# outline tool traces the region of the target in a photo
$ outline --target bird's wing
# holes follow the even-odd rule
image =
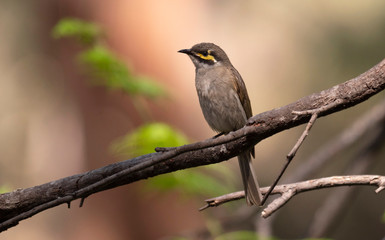
[[[247,91],[245,84],[241,76],[237,70],[233,67],[232,66],[231,71],[235,78],[232,79],[236,79],[239,81],[236,81],[234,80],[233,84],[245,112],[247,119],[251,117],[252,116],[252,112],[251,105]],[[250,151],[250,154],[253,156],[251,157],[255,157],[255,151],[254,146]]]
[[[247,118],[250,118],[252,115],[252,111],[250,102],[246,87],[241,76],[237,70],[233,67],[232,70],[232,75],[239,81],[235,81],[234,79],[233,85],[234,83],[234,87],[237,93],[241,103],[243,107]]]

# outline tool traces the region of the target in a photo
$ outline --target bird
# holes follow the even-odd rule
[[[215,131],[221,134],[225,134],[239,129],[245,126],[248,120],[252,115],[251,105],[245,84],[241,76],[232,64],[224,50],[215,44],[203,42],[195,45],[189,49],[184,49],[177,51],[189,56],[195,66],[195,84],[201,109],[205,119],[210,127]],[[244,188],[246,201],[248,205],[260,205],[262,200],[262,196],[258,182],[252,165],[251,158],[255,155],[254,150],[254,146],[246,151],[237,156],[241,172]]]

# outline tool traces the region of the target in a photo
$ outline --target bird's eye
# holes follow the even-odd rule
[[[202,55],[206,57],[210,54],[209,53],[208,51],[204,51],[203,53],[202,51]]]

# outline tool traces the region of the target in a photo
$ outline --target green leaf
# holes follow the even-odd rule
[[[144,95],[148,97],[156,97],[165,95],[165,91],[160,85],[146,77],[136,76],[126,67],[125,63],[116,56],[107,48],[101,45],[97,45],[83,52],[79,56],[79,61],[84,64],[90,69],[90,73],[95,79],[94,84],[105,86],[111,89],[119,89],[131,95]]]
[[[11,191],[11,188],[6,184],[2,184],[4,185],[0,185],[0,194],[6,193]]]
[[[215,178],[209,174],[200,171],[196,169],[189,169],[187,170],[179,171],[166,174],[147,180],[150,187],[154,187],[160,190],[166,191],[174,189],[180,191],[184,194],[192,195],[211,196],[222,195],[226,193],[230,192],[234,189],[232,184],[228,184],[220,180]]]
[[[233,174],[225,165],[217,165],[213,166],[208,166],[204,167],[204,172],[193,169],[175,172],[155,177],[156,178],[149,179],[148,186],[164,191],[173,189],[180,190],[184,193],[189,194],[198,194],[206,196],[219,195],[233,191],[235,188],[233,183],[236,182]],[[155,147],[171,147],[183,145],[188,143],[187,138],[180,133],[174,130],[169,126],[163,123],[151,123],[140,127],[131,133],[123,137],[112,144],[111,149],[114,154],[126,157],[133,157],[146,154],[153,152]],[[214,177],[216,175],[224,179],[219,180]]]
[[[95,43],[98,38],[102,35],[102,31],[99,25],[74,18],[63,18],[54,26],[52,34],[54,38],[74,37],[82,43],[85,44],[90,44]]]
[[[226,164],[212,164],[214,165],[209,165],[198,168],[190,169],[169,173],[152,178],[147,181],[149,187],[162,191],[176,190],[181,192],[182,194],[203,196],[207,197],[208,196],[222,195],[227,193],[236,191],[235,183],[238,182],[234,173]]]
[[[182,145],[189,143],[187,139],[182,133],[176,131],[168,125],[163,123],[149,123],[151,124],[146,124],[138,128],[131,133],[119,139],[112,144],[111,149],[115,154],[120,155],[126,157],[133,157],[142,155],[154,152],[155,147],[170,147]]]
[[[72,37],[89,47],[81,52],[78,57],[79,61],[87,67],[90,75],[94,78],[94,83],[108,88],[121,90],[130,95],[141,95],[152,98],[164,96],[166,92],[161,85],[146,77],[136,75],[126,66],[125,62],[121,60],[110,50],[106,47],[99,43],[103,33],[102,28],[97,24],[74,18],[64,18],[57,23],[52,32],[54,38]]]
[[[130,83],[130,87],[131,93],[136,94],[141,94],[151,98],[161,97],[166,95],[166,92],[161,85],[149,78],[144,76],[135,76],[135,79],[131,79]]]

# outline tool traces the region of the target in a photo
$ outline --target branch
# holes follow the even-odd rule
[[[318,117],[319,112],[323,111],[319,109],[315,110],[317,111],[309,110],[313,112],[312,116],[307,125],[304,131],[290,152],[286,157],[286,163],[282,169],[280,173],[267,192],[264,196],[262,201],[260,205],[264,205],[270,194],[278,183],[281,178],[289,165],[294,157],[300,146],[301,146],[305,139],[308,135],[310,130]],[[293,113],[300,114],[304,114],[302,113],[295,112]],[[307,114],[309,113],[304,113]]]
[[[18,190],[0,195],[0,232],[17,224],[21,220],[28,218],[46,209],[65,203],[69,203],[76,199],[83,199],[92,194],[112,188],[162,174],[188,168],[221,162],[229,159],[248,149],[262,140],[282,131],[308,122],[311,116],[304,114],[298,115],[292,112],[300,112],[318,109],[323,109],[318,116],[324,116],[351,107],[364,101],[383,90],[385,86],[385,59],[366,72],[355,78],[326,90],[308,96],[286,106],[259,114],[249,119],[247,126],[229,134],[213,139],[173,148],[163,152],[153,153],[110,165],[81,174],[68,177],[34,187]]]
[[[353,175],[351,176],[335,176],[309,180],[296,183],[288,184],[277,185],[271,193],[272,194],[280,194],[281,196],[273,200],[262,212],[262,217],[266,218],[276,211],[288,202],[295,195],[303,192],[325,188],[337,187],[342,186],[365,185],[375,185],[379,187],[375,191],[377,194],[385,188],[385,176],[373,175]],[[236,192],[205,200],[207,204],[199,210],[203,210],[210,207],[215,207],[223,204],[228,202],[244,198],[244,191]],[[269,187],[260,188],[263,195],[268,192]]]
[[[364,113],[357,119],[340,133],[332,138],[312,154],[309,158],[304,160],[289,176],[285,178],[285,183],[295,182],[310,178],[318,171],[328,164],[332,164],[333,159],[336,155],[362,139],[364,135],[369,135],[371,139],[384,131],[385,115],[385,99],[384,99]],[[279,216],[277,215],[273,215],[266,219],[257,218],[258,231],[266,236],[272,236],[273,221]],[[349,170],[344,174],[349,175],[353,174],[357,175],[366,173],[368,171],[358,169],[355,165],[361,166],[366,164],[356,164],[357,160],[352,163],[348,162]],[[347,187],[343,190],[338,190],[338,195],[330,194],[329,193],[330,199],[334,204],[342,198],[339,193],[353,190]],[[312,229],[319,229],[322,227],[314,220],[313,220],[315,228]],[[382,140],[377,141],[373,140],[377,144],[383,144]],[[315,237],[317,236],[310,231],[309,236]],[[324,210],[318,210],[323,214],[325,214]],[[363,149],[367,149],[368,147],[359,146]],[[315,213],[315,218],[321,214]],[[333,221],[328,221],[328,224],[333,224]],[[327,216],[335,214],[335,211]],[[362,156],[362,153],[357,154]],[[371,151],[374,149],[370,147]],[[381,131],[378,129],[384,129]],[[381,148],[378,145],[377,148]],[[329,203],[325,203],[326,206]],[[335,228],[336,224],[333,225]]]
[[[313,153],[310,158],[300,163],[302,164],[286,179],[287,182],[293,182],[308,178],[314,174],[318,170],[332,161],[334,156],[362,138],[364,134],[371,131],[376,132],[385,120],[385,98],[368,111],[362,114],[362,116],[353,122],[350,126],[345,128],[345,130],[330,140],[323,146]]]

